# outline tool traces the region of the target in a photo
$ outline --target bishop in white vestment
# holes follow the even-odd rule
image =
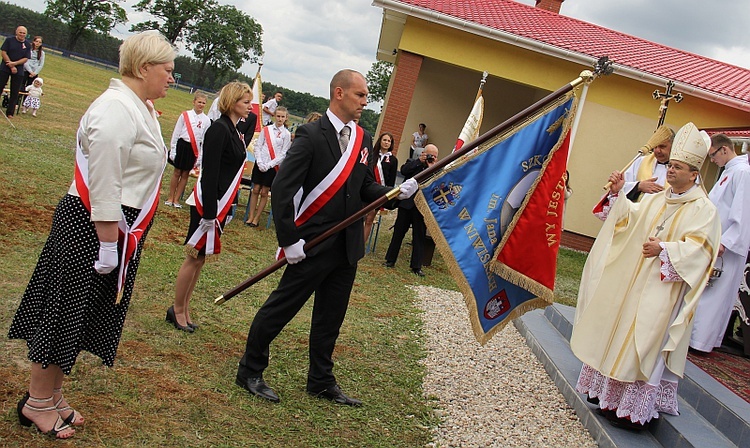
[[[644,196],[640,203],[633,203],[621,193],[625,178],[618,172],[612,173],[610,193],[596,208],[607,217],[586,262],[580,287],[571,344],[572,351],[584,364],[576,387],[579,392],[588,394],[589,401],[598,402],[603,412],[613,423],[631,427],[640,427],[663,412],[677,415],[677,382],[683,374],[694,313],[700,294],[707,282],[719,246],[720,226],[717,210],[697,183],[699,169],[705,159],[710,142],[707,136],[689,122],[676,134],[666,178],[671,188],[661,193]]]

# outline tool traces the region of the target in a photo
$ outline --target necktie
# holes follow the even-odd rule
[[[345,152],[349,142],[350,134],[351,130],[348,126],[344,126],[341,131],[340,133],[339,142],[340,149],[343,155],[344,151]]]

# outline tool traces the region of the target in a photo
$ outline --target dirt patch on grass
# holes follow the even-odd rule
[[[30,208],[28,204],[13,202],[6,202],[0,209],[0,223],[4,223],[0,227],[0,235],[5,236],[21,231],[42,232],[48,232],[54,211],[46,208]]]

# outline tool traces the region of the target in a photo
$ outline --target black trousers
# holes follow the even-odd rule
[[[392,263],[396,262],[403,240],[410,226],[412,227],[412,248],[410,264],[410,269],[421,269],[424,249],[424,243],[426,236],[426,226],[423,217],[417,208],[398,208],[397,217],[394,226],[394,232],[385,257],[386,261]]]
[[[248,335],[245,352],[239,363],[237,376],[242,379],[260,376],[269,364],[269,346],[289,321],[297,314],[313,293],[315,293],[309,341],[309,364],[307,390],[313,392],[319,392],[336,384],[333,369],[332,355],[348,306],[350,294],[356,274],[357,266],[348,264],[344,234],[339,234],[333,246],[325,251],[294,265],[288,265],[277,287],[257,313],[251,325]]]
[[[18,103],[19,91],[21,88],[23,82],[24,72],[14,74],[4,71],[0,71],[0,91],[4,88],[10,78],[9,100],[5,115],[11,116],[15,114],[16,107]]]

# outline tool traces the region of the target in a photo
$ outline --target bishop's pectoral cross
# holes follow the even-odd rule
[[[666,87],[666,91],[662,94],[658,89],[654,91],[652,95],[654,99],[661,100],[659,109],[660,113],[658,122],[657,129],[664,124],[669,102],[672,98],[677,103],[681,102],[683,98],[682,94],[680,93],[673,94],[672,91],[675,85],[674,81],[668,80]]]
[[[681,209],[684,204],[680,204],[680,206],[678,207],[666,216],[664,220],[660,224],[655,227],[656,231],[654,235],[654,237],[658,237],[659,233],[664,230],[665,226],[665,223]]]
[[[655,231],[654,237],[657,237],[662,230],[664,230],[664,223],[663,223],[660,225],[656,226],[656,233]]]

